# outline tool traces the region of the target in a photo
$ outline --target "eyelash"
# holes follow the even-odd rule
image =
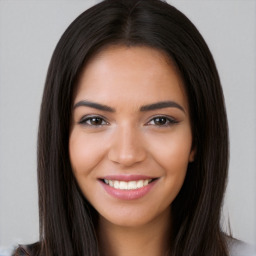
[[[82,118],[79,122],[79,124],[81,124],[85,126],[96,127],[101,127],[105,125],[109,125],[109,124],[103,117],[96,115],[94,116],[86,116]],[[102,122],[99,124],[93,124],[91,123],[93,120],[94,119],[99,119],[97,120]],[[89,121],[90,123],[88,123]]]
[[[179,123],[177,120],[171,117],[167,116],[156,116],[152,118],[151,117],[150,121],[146,123],[147,126],[154,125],[158,127],[168,127],[173,125]],[[82,118],[79,122],[79,124],[81,124],[85,126],[94,127],[101,127],[107,125],[109,125],[109,121],[108,123],[103,117],[96,115],[94,116],[86,116]],[[99,120],[100,124],[92,124],[93,118],[97,123]],[[163,121],[165,123],[159,124],[155,124],[159,121]],[[153,122],[154,122],[154,124],[150,123]],[[157,120],[158,118],[158,121]],[[89,122],[91,123],[88,123]]]
[[[167,116],[156,116],[152,118],[151,118],[149,122],[148,121],[147,125],[154,125],[158,127],[169,127],[175,124],[179,123],[177,120],[171,117]],[[153,123],[155,124],[149,124],[153,121],[154,122],[156,122],[157,118],[158,120],[162,119],[162,122],[164,119],[165,123],[163,124],[159,124]]]

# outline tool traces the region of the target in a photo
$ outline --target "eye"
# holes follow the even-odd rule
[[[175,124],[179,122],[173,118],[164,116],[158,116],[153,118],[146,124],[149,125],[153,125],[162,127],[174,125],[172,124]]]
[[[79,124],[80,124],[88,126],[99,126],[108,125],[108,122],[103,119],[102,117],[98,116],[85,116],[87,117],[83,117],[79,122]]]

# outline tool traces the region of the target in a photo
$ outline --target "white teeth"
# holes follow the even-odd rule
[[[119,189],[119,181],[116,181],[115,179],[114,184],[114,188]]]
[[[143,184],[144,186],[148,185],[149,181],[150,180],[144,180]]]
[[[114,189],[127,190],[131,190],[141,188],[148,185],[152,180],[153,179],[142,180],[134,181],[130,181],[128,182],[124,181],[110,180],[104,179],[104,183],[109,185],[110,186],[116,188]]]
[[[129,181],[128,184],[127,188],[130,189],[136,189],[137,187],[137,182],[135,181]]]
[[[127,189],[128,185],[127,182],[121,181],[120,180],[119,187],[121,189]]]
[[[139,180],[138,182],[137,180],[137,187],[139,188],[143,187],[143,180]]]

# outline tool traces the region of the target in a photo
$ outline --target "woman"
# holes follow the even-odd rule
[[[230,255],[231,243],[222,231],[220,225],[220,213],[226,184],[228,161],[228,129],[223,95],[217,71],[211,54],[201,35],[190,21],[181,13],[173,7],[158,0],[150,0],[144,1],[131,0],[127,1],[104,1],[81,14],[68,28],[60,40],[55,50],[49,67],[41,109],[38,143],[38,166],[40,229],[40,241],[32,246],[18,248],[15,255],[114,255],[212,255]]]

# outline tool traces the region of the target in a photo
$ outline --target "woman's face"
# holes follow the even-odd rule
[[[124,226],[136,226],[146,224],[170,213],[170,206],[180,190],[186,174],[188,163],[193,160],[194,154],[192,147],[192,136],[190,123],[188,103],[181,78],[175,68],[160,51],[146,47],[130,47],[115,46],[106,49],[95,56],[86,66],[80,78],[74,100],[72,123],[69,144],[69,151],[73,172],[80,188],[85,197],[104,219],[113,224]]]

